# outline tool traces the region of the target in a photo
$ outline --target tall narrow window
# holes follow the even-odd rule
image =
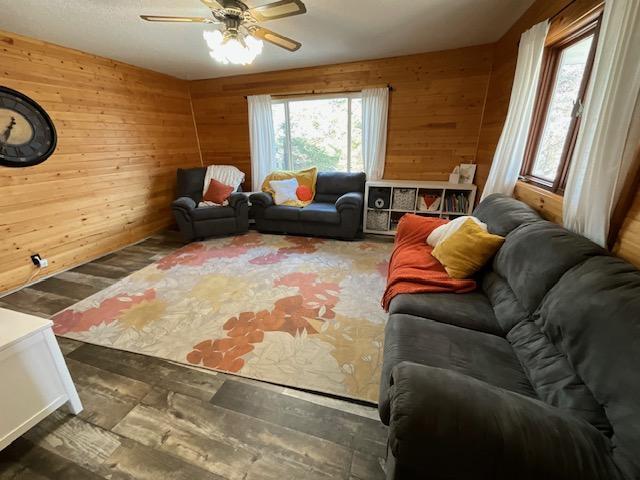
[[[570,160],[579,126],[583,103],[593,62],[598,33],[599,19],[547,47],[540,85],[523,167],[522,175],[526,180],[558,193],[563,192]]]
[[[276,157],[274,161],[274,169],[298,170],[316,166],[321,171],[341,171],[348,172],[363,171],[364,167],[362,157],[362,102],[359,94],[346,94],[338,96],[321,96],[273,100],[272,107],[276,145]]]

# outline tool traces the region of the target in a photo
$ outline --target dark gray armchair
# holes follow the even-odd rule
[[[243,233],[248,230],[248,200],[245,194],[238,192],[231,193],[228,206],[196,207],[202,201],[204,177],[207,170],[203,167],[187,169],[177,169],[177,198],[170,205],[182,236],[187,241],[215,236]]]
[[[312,203],[304,208],[276,205],[270,193],[261,192],[252,194],[250,198],[257,228],[260,232],[279,233],[333,237],[347,240],[356,238],[361,227],[366,175],[363,173],[319,172],[316,184],[316,194]]]

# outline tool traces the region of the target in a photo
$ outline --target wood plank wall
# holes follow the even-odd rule
[[[517,58],[518,41],[522,33],[535,24],[547,18],[554,17],[549,34],[550,39],[556,37],[602,4],[602,0],[537,0],[494,46],[493,65],[487,96],[485,112],[480,134],[477,161],[477,170],[476,181],[481,189],[485,184],[493,157],[506,117]],[[616,254],[640,267],[640,192],[637,192],[619,233],[613,250]],[[518,182],[513,195],[537,210],[544,218],[562,224],[562,209],[563,197],[526,183]]]
[[[532,26],[559,13],[574,1],[581,0],[536,0],[532,5],[500,39],[494,45],[492,71],[487,94],[485,112],[480,132],[478,146],[476,182],[481,190],[486,182],[497,144],[505,122],[511,94],[511,90],[515,73],[519,41],[521,34]]]
[[[41,104],[52,117],[58,132],[58,146],[54,155],[41,165],[22,169],[0,168],[0,292],[20,287],[34,271],[29,256],[36,252],[49,259],[50,265],[42,274],[51,274],[141,239],[171,224],[169,204],[174,195],[176,167],[201,165],[190,104],[188,82],[114,61],[9,33],[0,31],[0,84],[21,91]]]
[[[486,45],[461,49],[384,59],[205,80],[191,82],[191,95],[203,157],[205,164],[222,163],[235,165],[247,174],[246,187],[250,185],[250,154],[246,95],[267,94],[279,95],[352,91],[374,86],[391,85],[385,179],[446,180],[452,169],[460,163],[474,163],[491,65],[492,46]]]
[[[462,162],[477,162],[476,183],[484,185],[507,112],[521,32],[538,22],[557,14],[556,29],[564,28],[601,0],[537,0],[496,44],[393,58],[188,82],[107,59],[0,31],[1,83],[31,96],[48,110],[58,128],[59,142],[55,155],[40,166],[19,170],[0,168],[0,292],[21,286],[33,272],[29,256],[36,251],[51,260],[46,274],[54,273],[136,241],[172,223],[168,206],[173,196],[176,168],[200,165],[200,149],[204,164],[225,163],[236,165],[248,174],[245,188],[250,186],[250,159],[246,95],[320,93],[351,91],[373,86],[392,85],[385,179],[445,180],[454,166]],[[640,197],[638,193],[622,229],[615,252],[640,265]],[[561,198],[519,183],[515,194],[553,221],[561,222]],[[194,119],[199,133],[199,145],[194,126]]]
[[[584,17],[602,5],[602,0],[538,0],[529,9],[496,44],[493,69],[487,101],[485,116],[480,136],[480,147],[477,161],[479,174],[476,179],[481,189],[485,184],[496,147],[506,116],[517,58],[518,42],[521,34],[530,27],[546,18],[552,18],[547,43],[552,42]],[[545,218],[558,223],[562,223],[562,203],[563,197],[532,185],[519,182],[514,192],[514,196],[531,205]]]
[[[640,190],[638,190],[634,198],[632,205],[618,234],[617,240],[613,250],[615,254],[633,263],[640,268]]]

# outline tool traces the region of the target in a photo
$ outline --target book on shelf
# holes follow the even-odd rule
[[[444,209],[446,212],[457,213],[467,213],[469,206],[469,200],[467,195],[463,193],[458,193],[454,194],[450,194],[446,196],[445,201]]]

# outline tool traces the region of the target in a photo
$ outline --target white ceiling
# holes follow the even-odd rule
[[[0,0],[0,28],[187,79],[198,79],[377,58],[455,48],[492,42],[500,38],[534,0],[303,0],[307,8],[307,14],[264,23],[267,28],[300,41],[303,45],[299,51],[291,53],[266,43],[263,52],[251,66],[220,65],[210,58],[202,35],[203,29],[215,27],[201,24],[165,24],[144,22],[137,16],[141,14],[184,16],[208,16],[208,9],[198,0]],[[250,7],[270,3],[270,0],[245,0]]]

